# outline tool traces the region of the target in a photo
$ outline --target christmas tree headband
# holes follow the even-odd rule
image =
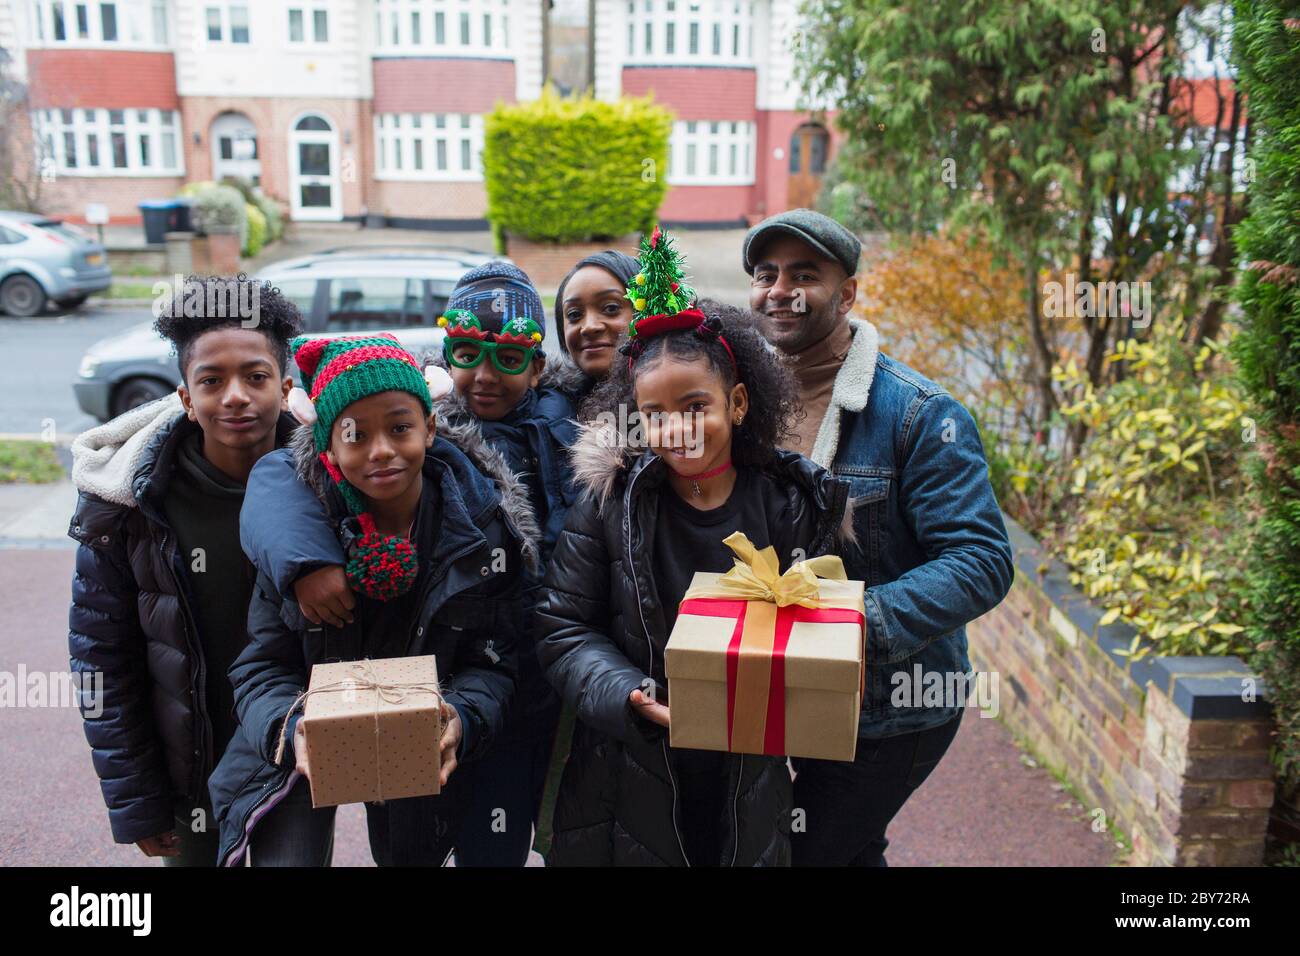
[[[694,303],[696,291],[685,284],[682,255],[674,248],[672,240],[657,224],[652,233],[642,238],[638,260],[640,269],[628,284],[626,298],[633,303],[634,317],[629,326],[629,340],[620,350],[629,357],[629,372],[651,338],[673,331],[690,330],[706,341],[715,339],[721,343],[738,373],[735,355],[722,333],[722,322],[715,317],[707,317]]]

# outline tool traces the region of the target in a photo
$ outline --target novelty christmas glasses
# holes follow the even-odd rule
[[[502,374],[517,375],[527,370],[543,338],[541,327],[530,317],[518,316],[507,322],[498,334],[483,330],[478,317],[472,312],[462,309],[450,309],[438,319],[438,325],[447,331],[443,349],[448,364],[456,368],[469,369],[477,367],[489,356],[493,366]]]

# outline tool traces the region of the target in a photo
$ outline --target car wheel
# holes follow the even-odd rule
[[[32,277],[25,275],[15,275],[6,280],[0,287],[0,310],[17,317],[29,317],[37,315],[43,310],[46,302],[46,296],[42,287]]]
[[[171,394],[175,389],[156,379],[144,378],[132,378],[122,383],[115,391],[112,404],[112,415],[116,417],[131,409]]]
[[[76,310],[86,302],[89,297],[85,295],[83,295],[59,301],[58,304],[60,308],[69,311]]]

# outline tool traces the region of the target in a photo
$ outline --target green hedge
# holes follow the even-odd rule
[[[486,117],[483,164],[490,222],[499,242],[503,231],[524,236],[535,241],[576,242],[608,239],[652,229],[667,188],[667,159],[673,114],[647,98],[602,102],[590,97],[560,98],[549,86],[538,100],[519,104],[500,104]]]
[[[1300,237],[1300,58],[1300,28],[1288,19],[1283,5],[1239,0],[1234,6],[1234,57],[1250,114],[1255,180],[1248,186],[1249,214],[1233,235],[1244,265],[1235,292],[1245,318],[1232,350],[1258,419],[1253,462],[1257,493],[1256,540],[1249,557],[1250,608],[1248,633],[1256,649],[1251,661],[1264,675],[1280,732],[1276,750],[1283,792],[1300,792]]]

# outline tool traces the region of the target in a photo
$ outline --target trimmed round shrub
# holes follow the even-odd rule
[[[668,144],[674,115],[648,97],[602,102],[589,95],[563,99],[548,86],[537,101],[499,105],[486,118],[483,170],[488,201],[488,217],[497,236],[503,230],[537,241],[568,242],[603,240],[651,230],[667,189]]]

